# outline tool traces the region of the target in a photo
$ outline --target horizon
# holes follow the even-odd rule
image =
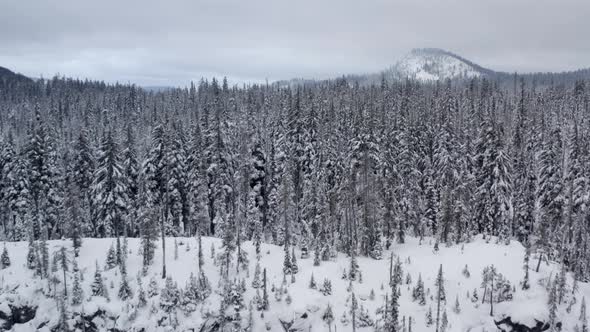
[[[572,71],[590,66],[590,47],[579,41],[579,32],[590,30],[590,4],[572,0],[559,2],[526,0],[518,2],[502,1],[486,4],[463,0],[441,3],[396,1],[361,4],[353,1],[316,3],[305,1],[295,8],[266,0],[246,4],[234,1],[212,2],[197,2],[183,1],[175,7],[155,2],[126,2],[122,4],[109,0],[96,5],[68,0],[52,4],[25,1],[0,3],[0,65],[30,77],[52,77],[58,73],[67,77],[136,84],[143,86],[181,86],[204,77],[225,77],[236,83],[289,80],[294,78],[325,79],[344,75],[374,73],[386,69],[412,49],[426,47],[442,48],[491,70],[513,73]]]

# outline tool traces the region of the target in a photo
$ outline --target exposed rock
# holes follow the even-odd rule
[[[516,322],[512,322],[511,317],[509,316],[499,321],[494,321],[500,332],[540,332],[548,330],[550,328],[550,324],[535,320],[537,324],[533,327],[529,327],[523,324]],[[561,330],[561,321],[555,325]]]
[[[301,316],[290,321],[286,321],[279,319],[279,321],[285,332],[305,332],[309,331],[310,327],[311,327],[308,318],[308,314],[304,312]]]
[[[16,324],[23,324],[28,322],[35,318],[37,307],[35,306],[21,305],[17,306],[12,304],[8,304],[5,306],[0,306],[0,330],[9,330]]]

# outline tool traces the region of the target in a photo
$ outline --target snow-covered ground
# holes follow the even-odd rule
[[[474,67],[458,58],[440,51],[433,51],[416,49],[411,52],[398,61],[394,68],[401,79],[406,77],[420,81],[433,81],[458,78],[463,79],[467,79],[480,77],[481,73]]]
[[[492,318],[498,320],[504,315],[512,316],[513,320],[532,326],[535,319],[546,320],[548,315],[546,281],[550,275],[555,276],[559,274],[559,265],[542,263],[539,274],[530,269],[530,290],[522,291],[519,285],[524,276],[523,267],[524,248],[514,240],[510,245],[487,243],[479,237],[469,244],[447,247],[442,245],[436,254],[427,238],[421,246],[418,239],[409,237],[405,244],[394,244],[381,260],[359,257],[358,263],[362,272],[362,282],[353,282],[353,289],[348,291],[350,281],[341,279],[343,271],[349,268],[350,258],[340,253],[335,261],[321,262],[321,266],[313,266],[313,258],[301,259],[297,250],[299,272],[295,275],[296,282],[291,285],[291,277],[287,278],[288,293],[293,301],[289,304],[284,299],[278,303],[273,293],[269,293],[270,307],[263,317],[255,310],[253,331],[282,331],[279,318],[287,320],[307,312],[306,331],[329,331],[321,317],[329,303],[333,307],[335,320],[331,331],[352,331],[351,325],[340,322],[344,312],[350,320],[350,296],[352,290],[373,320],[379,318],[375,311],[384,305],[385,294],[389,292],[389,259],[391,252],[403,262],[403,282],[400,301],[400,319],[412,317],[412,332],[434,331],[434,326],[426,327],[425,316],[430,306],[436,313],[436,302],[431,296],[434,292],[436,275],[441,263],[444,273],[447,302],[444,307],[449,317],[449,331],[497,331]],[[103,270],[107,252],[114,239],[84,239],[78,263],[84,276],[83,284],[85,299],[79,307],[69,307],[70,311],[92,312],[100,307],[117,315],[116,327],[122,330],[145,327],[147,331],[167,330],[156,326],[161,313],[152,313],[150,307],[158,307],[158,296],[149,298],[147,307],[141,310],[133,321],[127,319],[128,306],[117,298],[117,290],[121,279],[117,268],[102,272],[110,294],[110,302],[101,297],[90,297],[96,261]],[[45,297],[40,291],[48,283],[33,276],[33,271],[26,268],[27,242],[5,243],[13,265],[0,271],[0,285],[4,292],[0,296],[0,309],[10,301],[28,302],[39,307],[36,316],[31,322],[14,326],[13,331],[34,331],[41,323],[49,321],[44,330],[57,323],[59,312],[55,299]],[[203,312],[217,313],[221,296],[216,292],[219,278],[219,268],[213,264],[210,253],[212,245],[220,252],[221,240],[213,238],[202,238],[205,257],[205,272],[214,290],[207,300],[190,317],[178,312],[179,330],[197,329],[204,321]],[[174,239],[167,239],[167,260],[168,274],[183,288],[191,273],[198,272],[196,238],[178,238],[178,259],[174,260]],[[515,287],[514,300],[494,305],[494,318],[489,315],[489,303],[482,304],[482,269],[493,264]],[[283,281],[283,248],[274,245],[262,244],[261,267],[267,269],[269,291],[272,285],[279,287]],[[571,331],[578,320],[582,296],[590,295],[589,284],[579,283],[578,298],[570,313],[565,312],[571,297],[571,291],[559,307],[558,316],[564,331]],[[142,258],[139,254],[140,239],[129,239],[128,274],[132,290],[137,294],[137,276],[141,268]],[[242,246],[250,258],[249,273],[243,271],[239,278],[245,278],[247,287],[244,297],[247,304],[257,293],[250,285],[254,274],[255,260],[254,247],[249,241]],[[155,261],[143,281],[144,290],[154,275],[162,288],[165,282],[161,278],[161,248],[157,248]],[[426,305],[422,306],[412,300],[412,289],[416,284],[420,273],[427,291]],[[319,288],[327,277],[332,281],[332,295],[325,296],[317,290],[308,288],[312,272]],[[62,246],[68,247],[72,258],[71,241],[49,241],[51,254]],[[479,301],[474,304],[468,296],[475,288],[479,294]],[[461,311],[457,314],[453,310],[458,296]],[[462,272],[466,264],[471,275],[468,279]],[[531,268],[537,266],[534,254],[531,260]],[[411,277],[411,284],[405,284],[408,272]],[[572,278],[568,275],[568,289],[572,287]],[[374,331],[371,326],[356,331]],[[71,271],[67,286],[72,284]],[[134,298],[127,302],[134,304],[138,300]],[[373,300],[370,295],[373,289],[375,296]],[[55,274],[61,278],[61,270]],[[248,309],[242,315],[248,317]]]

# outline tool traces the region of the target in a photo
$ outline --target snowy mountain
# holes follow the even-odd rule
[[[463,332],[496,331],[495,322],[509,316],[511,321],[533,327],[536,320],[547,322],[550,315],[547,302],[550,295],[547,289],[563,280],[564,288],[558,288],[559,303],[556,316],[563,320],[563,331],[572,331],[577,322],[583,297],[590,297],[590,285],[580,282],[575,290],[571,274],[562,274],[559,265],[543,263],[538,274],[533,269],[536,265],[535,255],[531,256],[530,289],[522,289],[524,248],[517,241],[507,245],[477,238],[463,245],[441,246],[438,251],[433,250],[433,239],[406,238],[406,244],[394,244],[381,260],[355,256],[358,267],[355,278],[351,278],[352,259],[340,253],[316,266],[312,257],[303,260],[300,250],[295,250],[297,272],[292,276],[283,274],[284,249],[279,246],[262,244],[258,270],[255,247],[251,242],[243,243],[242,248],[249,260],[238,268],[234,265],[230,270],[231,284],[226,286],[220,279],[220,269],[223,251],[221,239],[202,237],[204,275],[213,291],[209,294],[198,284],[191,283],[191,275],[200,276],[197,238],[167,238],[167,266],[169,281],[161,278],[162,255],[160,244],[156,250],[153,264],[143,273],[139,239],[129,239],[124,270],[114,265],[114,253],[107,254],[115,245],[114,239],[83,239],[78,258],[74,257],[71,241],[57,240],[48,242],[49,255],[52,267],[47,278],[36,277],[34,269],[27,268],[27,242],[5,243],[11,265],[0,271],[0,330],[23,331],[56,331],[61,317],[61,295],[66,284],[69,292],[67,301],[73,303],[68,310],[67,324],[74,330],[99,331],[287,331],[283,327],[290,326],[289,331],[352,331],[352,319],[356,321],[358,331],[379,331],[386,322],[383,318],[386,298],[391,302],[390,271],[398,284],[399,323],[415,332],[433,331],[437,314],[436,287],[437,274],[441,265],[446,301],[441,303],[441,323],[446,320],[446,331]],[[493,315],[490,315],[490,278],[486,279],[492,266],[495,271],[493,291]],[[264,270],[269,303],[266,311],[257,310],[264,292]],[[130,297],[122,300],[120,291],[123,279],[129,284]],[[64,251],[69,267],[64,273],[60,257]],[[333,322],[324,317],[328,307],[332,310]],[[94,295],[101,284],[106,295]],[[224,297],[232,303],[226,306],[220,305]],[[353,296],[357,307],[352,318]],[[238,323],[243,329],[228,329]],[[236,309],[241,309],[241,315],[236,318]],[[433,322],[428,322],[430,310]],[[96,276],[97,266],[101,274]]]
[[[425,48],[423,49],[414,49],[395,64],[390,70],[393,76],[402,79],[408,78],[423,81],[433,81],[449,79],[467,79],[480,77],[486,75],[492,74],[493,71],[486,69],[450,52],[444,50],[431,48]]]

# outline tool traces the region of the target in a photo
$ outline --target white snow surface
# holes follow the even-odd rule
[[[435,326],[425,326],[425,315],[430,305],[436,317],[436,302],[431,296],[435,289],[434,284],[439,265],[443,266],[447,299],[444,309],[449,316],[449,332],[470,331],[496,331],[493,319],[499,320],[505,315],[512,316],[512,320],[532,326],[535,319],[546,320],[548,315],[546,281],[550,275],[555,276],[559,273],[559,265],[542,263],[539,274],[532,270],[536,265],[535,255],[531,256],[530,290],[522,291],[519,284],[523,277],[524,247],[513,240],[509,245],[497,244],[493,240],[488,243],[480,237],[469,243],[447,247],[441,244],[439,252],[433,252],[432,239],[425,239],[422,245],[417,238],[408,237],[405,244],[395,244],[385,252],[383,261],[359,256],[358,261],[362,275],[362,283],[353,282],[355,293],[372,318],[377,320],[376,309],[383,306],[385,294],[389,292],[389,256],[391,252],[403,262],[404,283],[401,287],[400,318],[412,316],[414,332],[433,331]],[[307,312],[309,316],[307,331],[328,331],[328,326],[320,319],[328,304],[332,304],[337,332],[353,331],[351,325],[343,325],[340,320],[345,310],[350,320],[348,281],[341,279],[342,271],[349,268],[350,258],[340,253],[334,261],[322,262],[320,266],[313,266],[313,258],[301,259],[297,249],[299,271],[293,285],[287,277],[288,292],[293,300],[289,306],[285,300],[278,302],[270,291],[271,285],[280,286],[283,279],[283,248],[278,246],[262,244],[261,268],[267,268],[270,308],[263,318],[255,310],[253,331],[264,331],[267,323],[271,331],[282,331],[278,318],[289,319]],[[148,331],[170,331],[156,324],[162,314],[152,314],[149,310],[152,304],[158,306],[158,296],[149,298],[147,307],[141,310],[134,321],[128,320],[124,303],[117,298],[120,276],[117,268],[102,273],[111,298],[110,303],[100,297],[90,297],[96,260],[103,270],[107,252],[114,239],[84,239],[78,260],[80,268],[84,273],[83,285],[85,296],[83,304],[68,310],[90,312],[100,307],[118,315],[117,328],[125,330],[144,327]],[[12,331],[34,331],[39,324],[49,321],[48,327],[56,324],[59,314],[55,300],[44,296],[40,291],[48,282],[34,277],[32,271],[26,268],[27,242],[5,243],[13,265],[0,271],[0,307],[11,301],[22,301],[39,306],[36,317],[30,322],[15,326]],[[205,262],[204,269],[214,290],[207,300],[189,318],[179,311],[178,316],[180,324],[177,331],[197,330],[204,321],[201,312],[218,312],[220,296],[216,291],[219,279],[219,271],[210,257],[210,247],[214,245],[218,254],[221,250],[221,240],[214,238],[202,238]],[[180,243],[178,260],[174,260],[174,239],[166,239],[168,274],[183,288],[191,272],[197,273],[197,242],[195,238],[176,238]],[[513,301],[494,304],[494,318],[489,315],[489,303],[482,304],[481,276],[483,268],[493,264],[516,288]],[[572,277],[568,274],[568,297],[559,307],[558,318],[564,324],[563,331],[571,331],[578,320],[582,296],[590,297],[590,285],[580,282],[577,300],[569,314],[565,309],[571,297]],[[128,279],[135,296],[137,292],[137,275],[141,269],[142,258],[139,254],[140,239],[129,239]],[[250,286],[256,262],[253,243],[247,242],[242,245],[250,260],[249,273],[242,271],[238,278],[246,278],[247,290],[245,296],[246,303],[254,298],[255,290]],[[161,248],[157,248],[155,261],[147,276],[143,277],[143,287],[147,290],[150,278],[156,276],[161,288],[165,284],[161,276]],[[412,301],[411,291],[418,279],[418,273],[422,276],[427,294],[427,302],[424,307]],[[325,296],[317,290],[308,288],[312,272],[319,289],[325,277],[332,281],[332,295]],[[67,246],[72,258],[71,241],[67,240],[49,241],[51,254],[62,246]],[[472,293],[475,288],[479,293],[479,302],[474,304],[466,296],[467,292]],[[456,315],[452,309],[458,294],[461,312]],[[461,274],[466,263],[471,274],[470,279]],[[407,272],[411,275],[412,284],[404,284]],[[372,289],[376,295],[373,301],[368,298]],[[356,331],[374,331],[371,326]],[[68,286],[71,287],[73,278],[70,271]],[[247,319],[248,313],[246,308],[242,316]],[[184,250],[190,241],[190,251]],[[61,278],[61,270],[55,275]],[[110,289],[111,281],[116,286]],[[41,331],[49,331],[47,326]]]
[[[419,50],[414,50],[398,61],[394,68],[400,78],[408,78],[420,81],[433,81],[449,79],[467,79],[479,77],[482,75],[477,69],[461,60],[449,54],[439,52]]]

